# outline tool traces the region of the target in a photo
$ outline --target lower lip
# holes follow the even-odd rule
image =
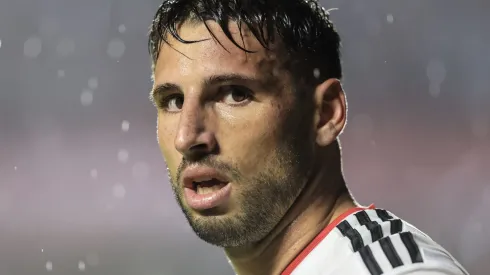
[[[196,190],[189,188],[184,188],[184,195],[188,206],[195,210],[204,210],[213,208],[223,204],[227,201],[231,193],[231,184],[227,183],[225,186],[218,190],[210,193],[204,194],[198,194]]]

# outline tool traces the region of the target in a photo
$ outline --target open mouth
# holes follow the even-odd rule
[[[196,193],[200,195],[209,194],[217,191],[221,189],[227,185],[229,183],[221,181],[215,178],[204,178],[206,179],[201,179],[198,181],[193,181],[192,184],[193,189]]]
[[[203,166],[192,166],[185,169],[182,174],[184,192],[184,196],[188,206],[196,210],[204,210],[213,208],[221,205],[225,205],[231,195],[231,184],[229,178],[212,168]]]

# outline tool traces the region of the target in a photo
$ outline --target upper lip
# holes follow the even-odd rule
[[[222,182],[229,182],[228,178],[224,175],[215,169],[210,167],[204,166],[190,166],[183,170],[182,174],[183,184],[185,188],[189,188],[193,189],[194,187],[193,182],[202,180],[208,178],[213,178],[218,180]]]

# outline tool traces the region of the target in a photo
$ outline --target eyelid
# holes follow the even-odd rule
[[[171,93],[164,95],[162,95],[161,98],[158,99],[157,103],[159,108],[166,111],[168,110],[168,103],[172,100],[177,98],[180,96],[184,97],[183,96],[181,93],[173,92],[175,93]]]
[[[228,91],[228,89],[223,91],[218,94],[218,98],[217,101],[224,103],[228,105],[235,106],[235,107],[244,106],[255,100],[254,92],[249,88],[245,86],[239,85],[228,85],[225,87],[230,89]],[[240,101],[232,102],[228,102],[228,97],[232,96],[232,95],[234,91],[237,91],[243,95],[244,99]]]
[[[252,89],[247,87],[247,86],[236,84],[229,84],[227,85],[223,85],[218,88],[218,92],[219,96],[223,96],[224,93],[229,93],[234,91],[235,90],[246,93],[252,96],[254,93]]]
[[[238,84],[233,84],[229,83],[231,84],[226,84],[218,86],[215,95],[208,99],[215,101],[222,101],[226,95],[230,95],[233,91],[237,91],[245,94],[249,98],[246,100],[251,100],[255,99],[254,93],[252,89],[244,85]],[[155,102],[158,108],[168,112],[173,112],[169,111],[168,105],[171,100],[174,100],[179,97],[184,97],[183,92],[174,91],[166,91],[155,95]]]

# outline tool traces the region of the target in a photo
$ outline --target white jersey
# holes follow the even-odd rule
[[[281,275],[417,275],[470,275],[467,271],[444,249],[425,234],[410,224],[400,219],[388,211],[372,207],[366,208],[354,208],[341,215],[325,228],[290,264]]]

